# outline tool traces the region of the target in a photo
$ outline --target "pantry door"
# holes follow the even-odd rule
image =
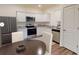
[[[77,45],[78,47],[77,39],[75,39],[76,35],[76,31],[75,22],[75,5],[70,6],[66,7],[65,7],[63,11],[63,45],[66,49],[67,48],[72,51],[77,52]]]

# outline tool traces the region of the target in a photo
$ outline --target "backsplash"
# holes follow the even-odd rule
[[[49,23],[51,22],[35,22],[35,25],[38,26],[49,26]]]

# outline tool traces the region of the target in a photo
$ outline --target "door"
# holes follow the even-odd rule
[[[69,6],[64,8],[63,17],[64,20],[63,25],[63,43],[64,47],[65,47],[72,51],[77,52],[77,43],[78,45],[77,40],[76,38],[75,40],[76,36],[76,31],[75,22],[76,24],[75,19],[76,21],[75,16],[75,5],[71,5],[73,6]]]
[[[76,9],[76,16],[75,14],[76,18],[76,27],[75,25],[76,29],[76,38],[78,42],[78,49],[77,50],[79,55],[79,5],[76,5],[75,11]]]

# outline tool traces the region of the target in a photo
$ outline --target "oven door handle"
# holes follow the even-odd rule
[[[37,29],[35,28],[26,28],[29,29]]]

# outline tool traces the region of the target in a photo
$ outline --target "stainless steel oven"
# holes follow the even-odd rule
[[[36,35],[37,33],[37,28],[34,26],[26,26],[27,28],[27,34],[28,36],[32,35]]]
[[[37,29],[35,28],[28,28],[27,31],[27,35],[36,35],[37,33]]]

